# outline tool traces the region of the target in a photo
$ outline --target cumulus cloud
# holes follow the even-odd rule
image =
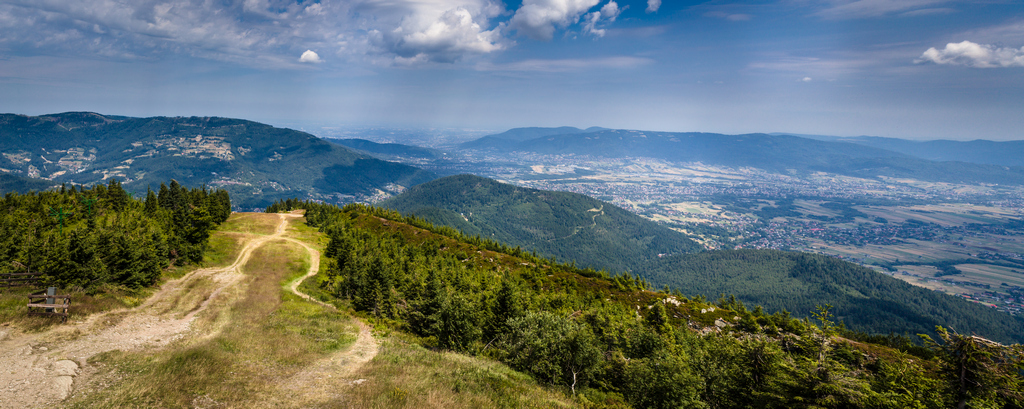
[[[552,40],[556,28],[563,27],[579,22],[582,15],[598,4],[600,0],[524,0],[521,7],[514,14],[510,22],[510,27],[519,33],[537,40]]]
[[[997,47],[992,45],[979,44],[969,41],[965,41],[958,43],[949,43],[941,50],[934,47],[927,49],[914,63],[933,63],[943,65],[959,65],[978,68],[1016,67],[1024,67],[1024,46],[1018,49]]]
[[[504,40],[501,34],[502,25],[488,31],[476,21],[472,12],[462,7],[446,11],[435,20],[426,22],[408,18],[400,27],[380,35],[381,44],[399,57],[399,62],[409,63],[429,61],[452,63],[467,54],[483,54],[501,50],[505,48]]]
[[[609,1],[609,3],[605,4],[600,10],[586,14],[584,21],[583,32],[591,34],[598,37],[603,37],[606,33],[606,29],[597,28],[597,24],[605,22],[614,22],[624,9],[620,9],[615,1]]]
[[[647,5],[646,12],[649,13],[654,13],[658,11],[661,5],[661,0],[649,0],[647,1]]]
[[[302,53],[299,59],[299,62],[306,63],[319,63],[324,62],[317,53],[311,50],[307,50]]]

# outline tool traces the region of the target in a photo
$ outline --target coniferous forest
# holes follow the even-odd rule
[[[1021,408],[1024,403],[1024,350],[1018,345],[1006,346],[938,326],[935,337],[922,336],[920,345],[898,336],[874,336],[848,331],[829,305],[816,305],[809,319],[794,319],[787,312],[750,308],[731,296],[711,303],[702,296],[687,298],[684,294],[652,291],[646,281],[628,274],[614,275],[539,258],[535,254],[478,237],[468,237],[451,228],[434,226],[416,217],[404,217],[393,211],[357,205],[339,207],[290,200],[272,205],[267,212],[306,208],[307,223],[330,236],[318,279],[320,289],[339,306],[351,306],[384,327],[398,329],[423,346],[499,360],[573,396],[586,407],[686,408]]]
[[[202,260],[211,231],[231,215],[229,194],[223,190],[210,190],[204,187],[189,189],[172,180],[169,185],[162,184],[157,192],[150,190],[145,197],[137,198],[125,191],[118,180],[112,179],[108,184],[89,187],[66,186],[56,190],[23,194],[7,193],[0,201],[0,273],[42,272],[41,283],[65,288],[94,289],[106,285],[136,289],[156,284],[166,266],[196,263]]]

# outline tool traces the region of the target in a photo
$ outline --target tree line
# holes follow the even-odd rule
[[[230,197],[225,190],[211,190],[204,187],[189,189],[172,180],[169,185],[162,184],[157,192],[149,190],[144,198],[138,198],[124,190],[119,181],[114,178],[107,183],[86,187],[72,186],[41,192],[7,193],[0,201],[0,273],[42,272],[42,284],[92,291],[108,284],[134,289],[155,285],[164,269],[171,265],[184,265],[201,261],[206,250],[210,232],[231,215]]]

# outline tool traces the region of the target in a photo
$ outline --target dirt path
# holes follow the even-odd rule
[[[192,330],[193,321],[220,299],[224,290],[241,283],[244,276],[241,270],[257,248],[272,240],[286,240],[303,246],[311,255],[310,270],[307,275],[291,284],[290,289],[298,295],[319,303],[296,289],[302,280],[315,274],[319,268],[319,252],[300,241],[284,236],[287,226],[287,217],[302,217],[282,214],[275,234],[249,238],[231,266],[196,270],[179,279],[169,281],[148,300],[138,307],[128,310],[117,310],[95,315],[84,321],[63,326],[36,334],[0,335],[0,408],[18,408],[51,407],[68,396],[74,387],[76,377],[88,375],[92,371],[87,365],[87,359],[105,351],[161,347],[187,335],[209,337],[216,334],[196,334]],[[339,362],[346,373],[352,372],[376,354],[377,345],[365,325],[360,322],[360,334],[356,343],[351,349],[331,357]]]
[[[290,398],[289,406],[305,407],[337,397],[345,391],[341,387],[361,384],[366,379],[356,379],[352,377],[360,368],[375,357],[379,350],[379,344],[372,334],[371,328],[358,319],[352,319],[360,330],[356,340],[350,348],[335,353],[320,360],[283,382],[282,387]],[[333,310],[334,306],[317,300],[298,290],[299,285],[305,280],[317,274],[319,270],[320,253],[303,242],[284,236],[283,239],[297,244],[305,248],[310,255],[310,269],[305,275],[292,281],[288,287],[294,294]],[[289,213],[289,217],[300,217]]]

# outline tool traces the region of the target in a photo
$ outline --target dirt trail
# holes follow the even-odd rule
[[[375,357],[379,350],[379,344],[372,334],[370,327],[358,319],[352,319],[360,330],[356,340],[350,348],[335,353],[316,362],[282,383],[281,387],[289,398],[288,406],[306,407],[335,398],[345,391],[340,387],[361,384],[366,379],[353,379],[352,376],[364,365]],[[310,269],[305,275],[293,281],[287,286],[294,294],[333,310],[334,306],[317,300],[298,290],[298,286],[305,280],[319,272],[320,253],[303,242],[284,236],[283,239],[297,244],[305,248],[310,254]],[[300,217],[289,213],[289,217]]]
[[[170,281],[139,307],[112,311],[95,315],[84,321],[70,324],[36,334],[14,334],[0,333],[0,408],[52,407],[71,393],[77,376],[85,376],[92,371],[87,366],[87,359],[105,351],[165,346],[187,335],[208,337],[216,334],[194,334],[190,330],[197,315],[207,311],[224,290],[241,282],[244,277],[241,269],[249,260],[255,250],[270,241],[284,240],[296,243],[307,249],[311,256],[310,271],[306,276],[292,283],[290,289],[298,295],[319,303],[296,289],[302,280],[317,273],[319,266],[319,252],[300,241],[284,236],[287,226],[287,217],[302,217],[282,214],[275,234],[249,239],[231,266],[196,270],[179,279]],[[377,345],[365,325],[360,322],[360,336],[353,348],[331,358],[341,358],[347,372],[353,371],[376,355]],[[196,291],[210,291],[203,297],[196,297]]]

